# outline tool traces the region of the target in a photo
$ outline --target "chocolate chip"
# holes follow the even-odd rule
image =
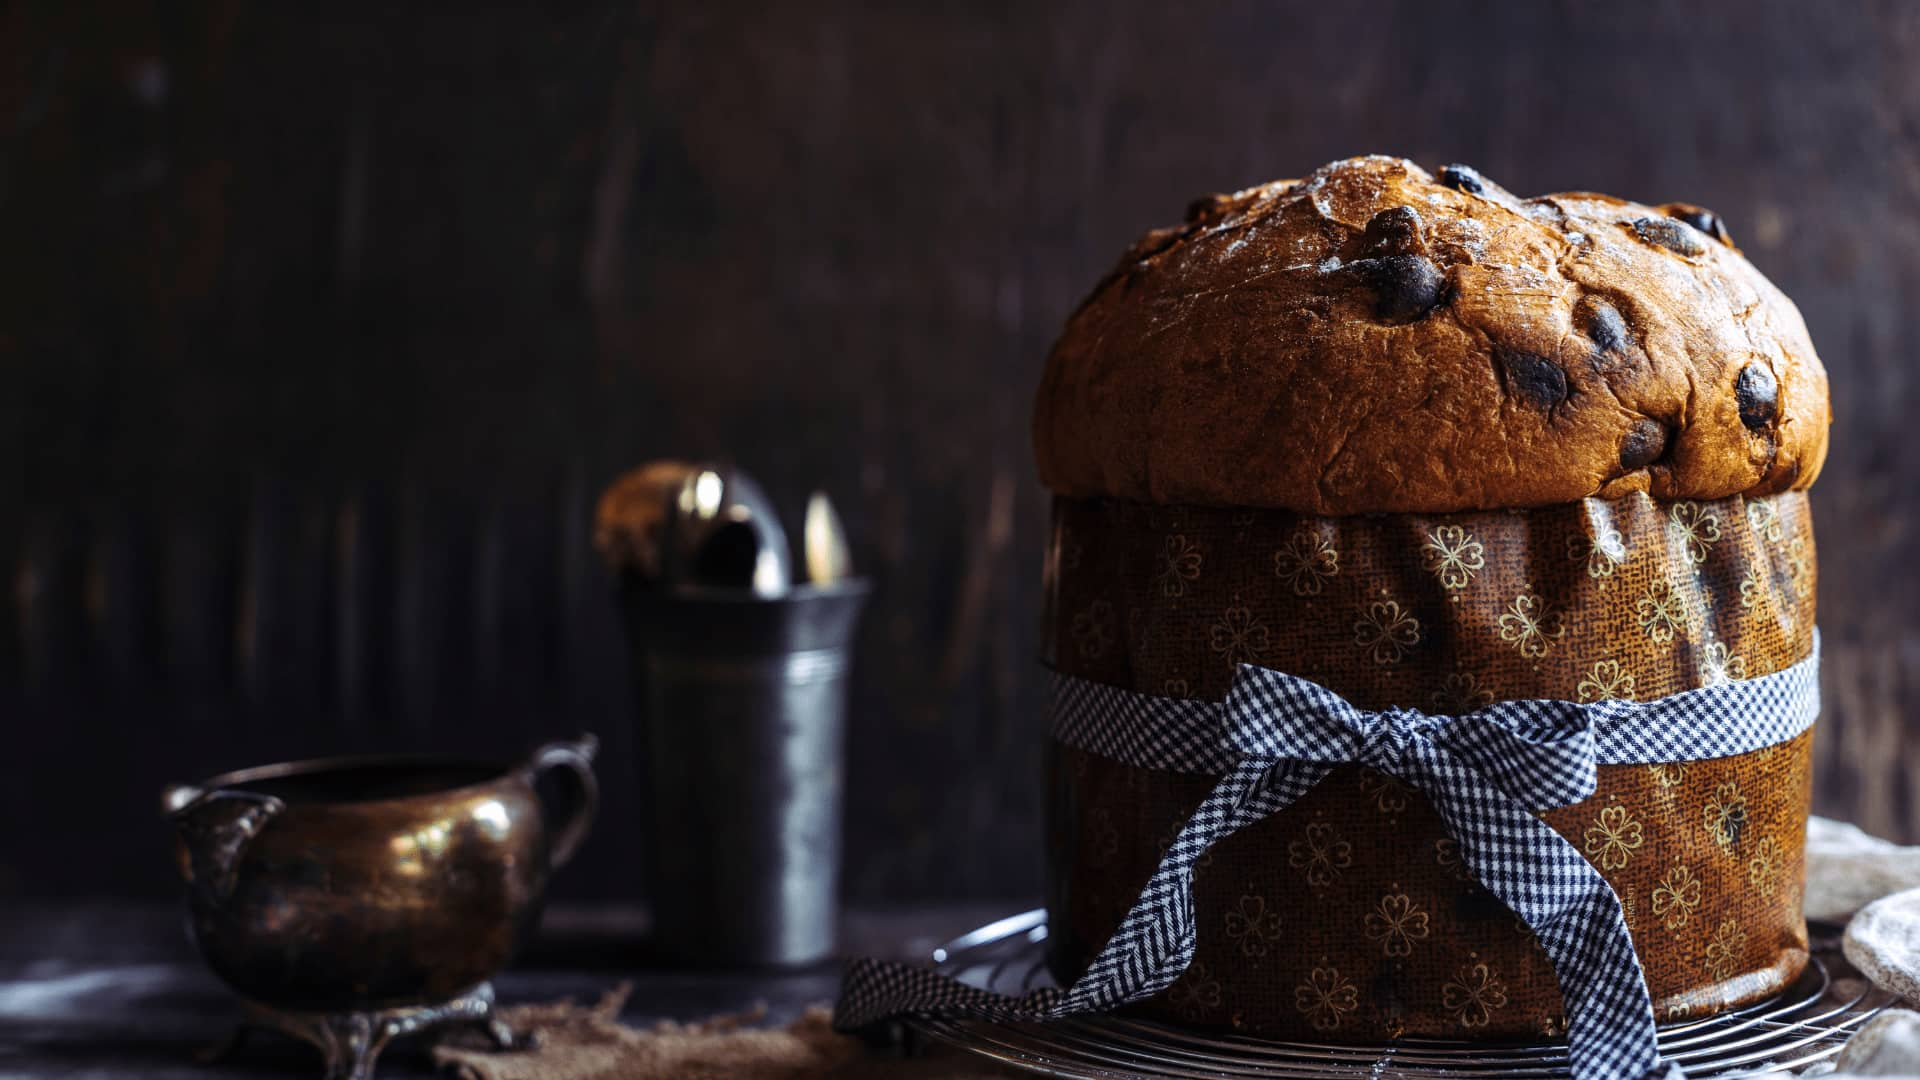
[[[1631,227],[1638,237],[1648,243],[1665,248],[1678,254],[1691,257],[1703,254],[1706,249],[1697,232],[1677,221],[1666,218],[1650,218],[1642,217],[1631,222]]]
[[[1471,167],[1459,164],[1444,165],[1438,172],[1437,179],[1441,184],[1454,189],[1477,195],[1485,195],[1486,185],[1480,174]]]
[[[1730,234],[1721,218],[1710,210],[1690,204],[1672,203],[1663,208],[1672,217],[1682,221],[1701,232],[1714,238],[1729,247],[1734,246]]]
[[[1741,421],[1748,429],[1758,431],[1766,428],[1774,421],[1777,411],[1777,382],[1770,369],[1759,363],[1752,363],[1742,369],[1736,380],[1735,395]]]
[[[1526,353],[1504,351],[1498,354],[1504,384],[1509,391],[1550,412],[1568,399],[1569,391],[1566,372],[1550,359]]]
[[[1369,256],[1424,253],[1425,247],[1421,232],[1421,220],[1415,208],[1399,205],[1376,213],[1369,221],[1362,236],[1362,255]]]
[[[1635,422],[1622,439],[1619,450],[1619,458],[1622,469],[1628,472],[1636,471],[1656,461],[1666,450],[1668,435],[1666,427],[1655,420],[1644,418]]]
[[[1625,320],[1612,304],[1601,298],[1590,296],[1582,300],[1576,312],[1576,321],[1600,353],[1618,353],[1630,348],[1633,343],[1631,331]]]
[[[1347,264],[1347,269],[1358,276],[1375,297],[1375,316],[1381,321],[1394,324],[1415,321],[1441,303],[1445,292],[1445,276],[1431,261],[1423,256],[1400,254],[1360,260]]]

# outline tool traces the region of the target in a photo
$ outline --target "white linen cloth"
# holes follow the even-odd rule
[[[1870,835],[1853,825],[1815,816],[1809,822],[1807,838],[1805,916],[1810,920],[1843,924],[1867,904],[1899,892],[1920,887],[1920,847],[1904,847]]]
[[[1850,824],[1817,817],[1810,819],[1807,839],[1805,912],[1808,919],[1846,925],[1842,948],[1848,961],[1877,986],[1920,1006],[1920,847],[1904,847],[1872,836]],[[1920,1080],[1920,1012],[1892,1008],[1863,1026],[1830,1064],[1809,1069],[1804,1075],[1846,1080],[1857,1077],[1906,1077]]]
[[[1904,1009],[1891,1009],[1870,1021],[1845,1045],[1830,1065],[1813,1067],[1805,1072],[1803,1076],[1820,1076],[1827,1080],[1851,1080],[1868,1077],[1920,1077],[1920,1013]]]
[[[1843,949],[1848,962],[1876,985],[1912,1004],[1920,1004],[1920,887],[1893,894],[1867,905],[1848,924],[1843,940]]]

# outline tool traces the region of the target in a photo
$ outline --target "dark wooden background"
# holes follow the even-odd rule
[[[1026,415],[1045,349],[1070,308],[1138,230],[1177,220],[1187,200],[1373,150],[1476,165],[1519,193],[1586,188],[1715,207],[1754,260],[1800,302],[1832,376],[1838,424],[1818,498],[1828,695],[1818,792],[1822,808],[1909,840],[1920,839],[1920,741],[1906,738],[1920,690],[1920,593],[1914,572],[1920,296],[1920,5],[1896,2],[1169,4],[1147,0],[1047,4],[633,3],[391,5],[176,2],[101,7],[47,1],[0,10],[0,449],[0,556],[9,570],[0,630],[0,897],[171,890],[157,785],[263,759],[355,749],[446,746],[502,753],[583,728],[606,737],[607,817],[566,889],[579,896],[637,892],[636,762],[622,647],[606,581],[587,546],[591,498],[621,467],[661,454],[733,457],[794,508],[815,485],[839,497],[861,563],[879,582],[857,669],[849,882],[856,897],[1009,895],[1037,888],[1037,587],[1045,501],[1032,476]]]

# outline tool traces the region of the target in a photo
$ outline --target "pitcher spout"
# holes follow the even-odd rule
[[[213,906],[224,902],[233,892],[239,865],[248,845],[285,807],[282,801],[272,796],[232,789],[202,790],[177,784],[164,790],[161,803],[178,830],[182,853],[181,872],[199,900]]]

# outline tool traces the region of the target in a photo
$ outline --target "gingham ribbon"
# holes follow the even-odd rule
[[[848,966],[834,1025],[848,1031],[905,1012],[961,1012],[1002,1020],[1042,1020],[1108,1009],[1151,996],[1173,983],[1193,959],[1195,940],[1191,880],[1193,865],[1213,844],[1295,802],[1339,764],[1356,762],[1402,779],[1430,799],[1478,881],[1522,918],[1538,937],[1556,972],[1569,1018],[1569,1057],[1576,1078],[1682,1076],[1658,1051],[1652,1005],[1618,898],[1598,871],[1534,812],[1582,801],[1595,791],[1597,765],[1675,762],[1729,756],[1777,744],[1805,732],[1818,714],[1818,637],[1808,658],[1775,674],[1695,689],[1650,702],[1513,701],[1453,718],[1406,709],[1367,712],[1308,679],[1241,664],[1225,701],[1214,703],[1157,698],[1057,674],[1053,685],[1054,738],[1136,767],[1221,775],[1218,783],[1192,814],[1120,926],[1075,985],[1014,998],[970,987],[924,968],[863,959]]]

